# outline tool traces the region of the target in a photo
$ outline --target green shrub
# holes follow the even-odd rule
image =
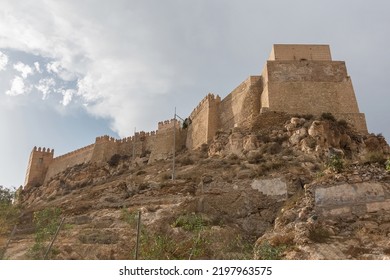
[[[60,223],[61,209],[59,208],[47,208],[42,210],[34,212],[33,221],[35,225],[35,242],[33,246],[29,249],[28,254],[30,258],[37,259],[43,259],[45,251],[47,246],[46,242],[51,240],[53,238],[56,231]]]
[[[385,164],[385,169],[388,171],[390,171],[390,159],[388,159]]]
[[[309,231],[309,239],[313,241],[318,243],[322,243],[326,242],[329,238],[330,237],[330,233],[322,227],[317,225]]]
[[[336,119],[332,114],[327,112],[328,113],[322,113],[321,116],[321,120],[326,120],[335,122],[336,120]]]
[[[371,151],[373,152],[368,152],[365,156],[365,160],[364,158],[365,163],[375,163],[386,164],[386,159],[383,153],[378,151]]]
[[[273,246],[267,241],[260,243],[260,245],[256,248],[257,256],[262,260],[279,260],[282,258],[282,254],[285,250],[287,247],[286,245],[274,246]]]
[[[207,227],[207,222],[203,219],[201,215],[199,215],[192,213],[193,214],[188,214],[180,215],[180,216],[176,218],[175,222],[173,224],[174,227],[180,227],[188,231],[198,231],[203,230],[206,225]]]
[[[119,163],[121,159],[121,156],[118,154],[114,154],[110,159],[108,162],[109,166],[114,167],[116,167]]]
[[[333,171],[333,172],[340,173],[344,168],[344,162],[340,156],[338,155],[331,155],[326,164],[326,167]]]
[[[7,188],[2,186],[0,186],[0,235],[9,233],[12,229],[16,223],[19,215],[20,213],[20,207],[17,205],[12,203],[13,200],[15,196],[15,191],[12,189]]]

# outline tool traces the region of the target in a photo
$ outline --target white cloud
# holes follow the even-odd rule
[[[73,95],[77,92],[76,91],[71,89],[66,89],[68,90],[64,90],[62,91],[63,97],[61,103],[63,106],[67,106],[72,100]]]
[[[8,56],[0,51],[0,71],[1,71],[5,70],[8,63]]]
[[[56,84],[55,80],[52,78],[42,78],[44,79],[40,79],[38,85],[35,86],[35,88],[43,94],[43,95],[42,99],[46,99],[49,94],[53,91]]]
[[[39,62],[34,62],[34,64],[35,68],[38,73],[42,73],[42,69],[41,71]]]
[[[6,92],[7,95],[12,96],[16,96],[21,95],[27,93],[32,89],[28,87],[27,88],[22,77],[18,76],[15,76],[11,83],[11,89],[7,91]]]
[[[25,64],[21,62],[17,62],[17,63],[13,65],[13,68],[19,72],[20,72],[22,77],[25,78],[26,78],[30,75],[33,74],[33,70],[30,66]]]
[[[42,2],[38,0],[32,4],[20,5],[13,1],[5,1],[0,17],[0,47],[17,49],[43,57],[52,61],[45,65],[45,69],[53,77],[77,84],[73,92],[69,91],[64,94],[61,103],[66,106],[75,99],[81,99],[81,103],[88,104],[85,109],[95,116],[112,119],[112,128],[122,135],[126,135],[132,131],[134,126],[148,114],[148,110],[143,108],[141,104],[149,103],[154,112],[159,106],[153,97],[167,94],[172,87],[176,75],[174,70],[163,53],[156,48],[157,42],[151,28],[152,24],[146,24],[143,14],[149,17],[149,9],[142,8],[142,14],[138,16],[136,11],[138,4],[122,1],[115,2],[108,5],[92,5],[93,2],[65,1]],[[39,84],[36,88],[46,96],[50,90],[47,84]],[[36,72],[43,69],[43,65],[34,64]],[[27,77],[31,72],[21,72],[23,77]],[[56,87],[61,87],[59,82]]]

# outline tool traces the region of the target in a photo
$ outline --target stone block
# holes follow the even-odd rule
[[[283,181],[282,178],[273,178],[271,179],[254,180],[251,185],[252,189],[257,190],[264,194],[265,195],[278,197],[278,200],[285,200],[287,197],[287,186],[286,182]]]

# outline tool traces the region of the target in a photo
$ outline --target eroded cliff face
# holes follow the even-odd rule
[[[389,147],[382,136],[356,134],[345,122],[333,120],[329,115],[319,119],[270,113],[259,117],[251,128],[219,131],[213,141],[194,151],[182,150],[176,158],[176,180],[171,180],[172,162],[170,157],[148,165],[148,156],[134,160],[117,156],[103,165],[86,164],[75,166],[55,176],[44,185],[23,191],[19,197],[24,210],[17,226],[18,230],[5,254],[5,258],[16,259],[38,258],[43,256],[36,246],[37,234],[36,214],[45,209],[59,209],[65,220],[49,257],[55,259],[133,259],[136,239],[136,216],[141,213],[141,232],[140,259],[240,259],[244,258],[331,259],[384,259],[390,256],[390,245],[387,240],[390,234],[390,177],[385,165],[389,155]],[[49,239],[41,243],[44,249]]]

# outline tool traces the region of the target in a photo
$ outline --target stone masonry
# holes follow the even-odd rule
[[[187,119],[185,128],[175,120],[170,120],[158,123],[158,131],[136,133],[134,136],[118,140],[108,136],[97,137],[95,143],[61,156],[54,158],[54,150],[35,147],[31,153],[26,176],[25,186],[30,187],[44,184],[54,176],[69,167],[89,162],[97,164],[103,164],[116,154],[134,157],[142,157],[150,153],[149,162],[167,158],[173,153],[173,140],[175,135],[176,143],[175,150],[183,148],[195,149],[212,141],[218,130],[227,131],[235,127],[249,128],[262,113],[270,111],[292,114],[305,114],[320,115],[324,113],[332,113],[336,118],[345,120],[361,133],[368,133],[364,114],[360,113],[354,92],[351,79],[348,75],[344,61],[332,61],[329,45],[274,45],[268,60],[263,68],[261,75],[249,77],[223,99],[213,94],[208,94],[193,111]]]

